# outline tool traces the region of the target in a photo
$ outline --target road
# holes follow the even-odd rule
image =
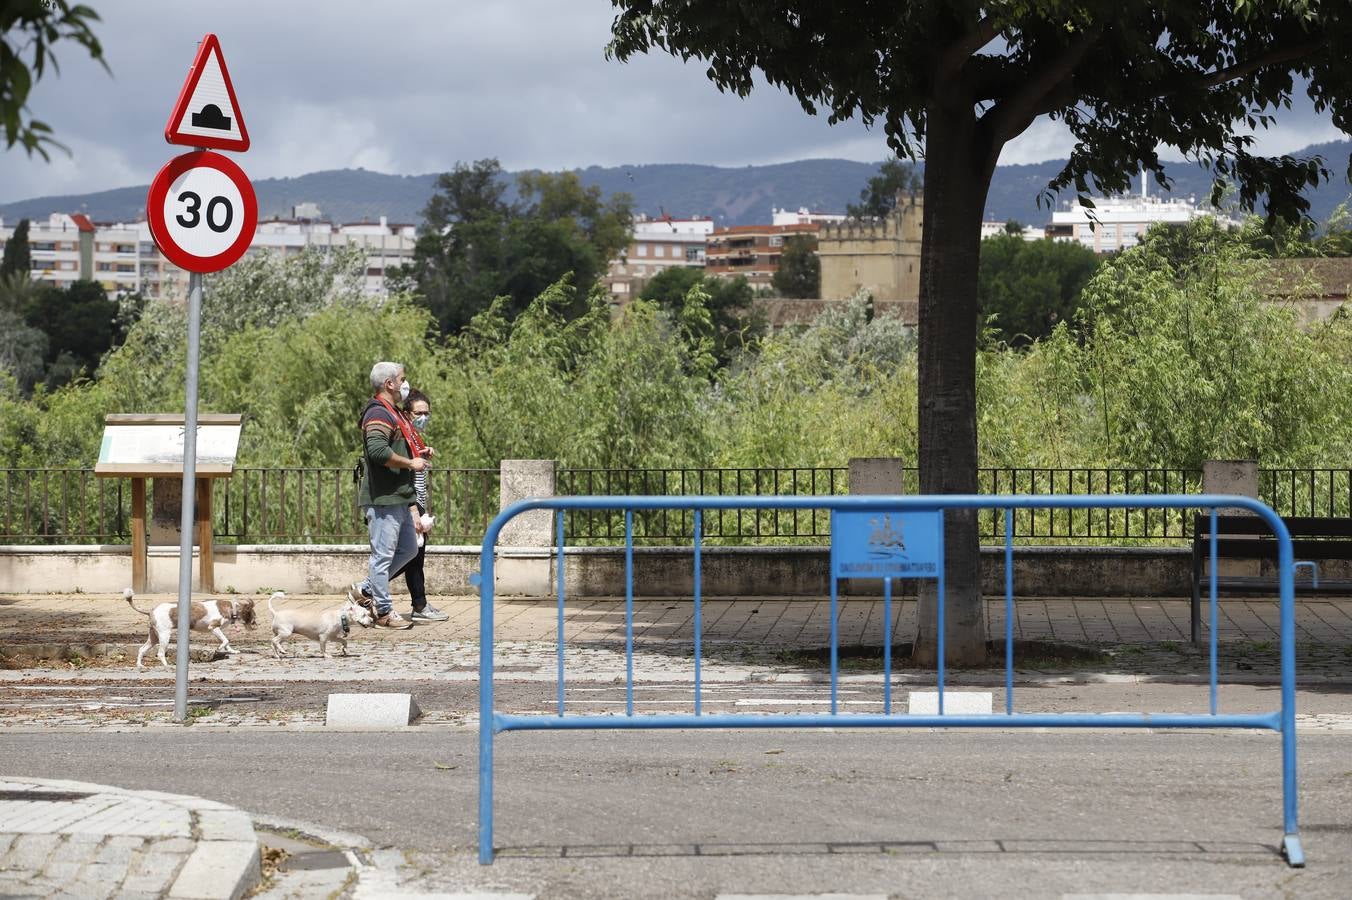
[[[1303,732],[1300,738],[1302,824],[1308,868],[1293,871],[1276,855],[1281,836],[1279,744],[1275,734],[1239,733],[826,731],[516,733],[498,737],[496,864],[483,868],[475,862],[476,729],[462,726],[421,727],[394,733],[333,733],[252,726],[229,728],[200,726],[124,732],[103,729],[0,731],[0,756],[5,774],[62,778],[194,794],[230,803],[264,818],[307,822],[360,835],[404,851],[403,877],[412,891],[514,890],[544,897],[713,897],[721,893],[878,893],[901,897],[1055,897],[1086,894],[1177,893],[1211,896],[1344,898],[1352,894],[1352,734]]]

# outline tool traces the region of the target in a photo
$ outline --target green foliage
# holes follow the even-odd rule
[[[670,315],[679,316],[685,308],[692,290],[698,289],[703,298],[703,308],[708,311],[709,323],[704,332],[712,341],[711,351],[720,366],[729,365],[738,355],[754,345],[767,328],[764,315],[754,303],[755,293],[746,278],[740,275],[729,278],[706,276],[703,270],[689,267],[668,267],[648,281],[640,292],[641,298],[655,303]]]
[[[881,164],[878,175],[869,179],[866,188],[860,192],[860,203],[847,205],[847,215],[853,218],[885,218],[896,207],[898,194],[915,194],[922,191],[923,183],[914,166],[893,156]]]
[[[367,255],[361,247],[349,246],[329,249],[306,247],[296,256],[267,252],[248,255],[224,271],[205,278],[201,325],[204,344],[246,329],[274,327],[289,319],[304,318],[327,306],[369,305],[377,301],[362,296]]]
[[[1081,367],[1090,382],[1104,455],[1125,464],[1199,467],[1205,459],[1255,458],[1269,465],[1317,465],[1344,456],[1349,445],[1351,329],[1342,319],[1306,330],[1291,307],[1263,300],[1272,275],[1264,262],[1248,259],[1241,248],[1224,248],[1198,261],[1187,276],[1177,279],[1174,268],[1147,245],[1111,261],[1086,287],[1084,297],[1093,317]]]
[[[830,307],[804,330],[782,330],[766,337],[757,353],[724,377],[712,415],[719,466],[835,466],[851,456],[912,455],[915,447],[916,395],[915,351],[912,333],[896,316],[869,316],[867,298],[861,293],[842,307]]]
[[[0,126],[3,126],[6,150],[19,143],[30,156],[36,153],[49,160],[48,147],[67,149],[51,137],[51,127],[32,117],[27,106],[31,89],[45,74],[48,66],[58,70],[55,45],[62,42],[79,44],[107,69],[100,43],[90,27],[100,18],[91,8],[83,5],[73,5],[65,0],[12,0],[0,6]]]
[[[1046,338],[1058,322],[1071,320],[1078,306],[1080,290],[1099,266],[1099,259],[1093,251],[1077,243],[1042,240],[1030,242],[1015,234],[1007,233],[982,240],[978,286],[978,300],[981,316],[994,330],[992,336],[1014,347],[1022,347],[1033,341]]]
[[[561,282],[548,289],[520,315],[511,320],[502,300],[476,318],[462,335],[452,340],[442,358],[447,378],[440,410],[451,409],[441,422],[455,422],[456,431],[444,445],[459,465],[496,467],[501,458],[556,458],[563,465],[625,467],[674,464],[703,456],[700,400],[708,390],[708,372],[697,335],[692,347],[679,323],[647,301],[636,301],[612,324],[603,292],[596,290],[588,297],[586,313],[569,321],[561,312],[575,305],[574,288]],[[689,309],[684,320],[700,320],[700,310]]]
[[[580,290],[578,298],[585,297],[615,255],[629,243],[633,204],[628,194],[615,194],[606,200],[597,186],[584,187],[576,173],[525,172],[517,176],[517,202],[507,204],[500,165],[496,159],[485,159],[468,166],[462,163],[438,178],[435,192],[424,211],[425,225],[406,276],[419,301],[433,313],[443,334],[454,335],[498,297],[508,297],[507,313],[520,314],[544,289],[570,273]],[[585,305],[580,300],[566,313],[583,315]]]
[[[785,238],[778,268],[773,277],[773,284],[783,297],[815,299],[820,297],[821,287],[820,261],[816,251],[816,238],[810,235],[794,235]]]
[[[239,460],[241,466],[348,466],[357,447],[356,418],[369,393],[366,374],[376,359],[400,360],[436,409],[428,434],[444,468],[496,467],[502,458],[553,458],[567,467],[755,466],[836,466],[853,456],[917,456],[917,354],[914,332],[893,316],[870,316],[865,296],[829,308],[808,326],[771,333],[727,367],[718,367],[709,289],[720,281],[695,279],[678,301],[638,299],[614,319],[600,289],[580,301],[568,280],[550,286],[518,316],[501,299],[444,344],[434,337],[428,312],[402,298],[368,299],[333,267],[316,275],[314,260],[291,259],[277,266],[247,267],[215,279],[203,303],[241,303],[229,317],[218,309],[203,336],[201,410],[245,414]],[[1352,321],[1345,317],[1302,329],[1290,307],[1264,300],[1272,275],[1241,239],[1199,222],[1107,259],[1083,291],[1086,315],[1017,352],[992,339],[976,360],[981,465],[985,466],[1195,468],[1205,459],[1255,456],[1268,466],[1326,466],[1352,452]],[[26,400],[12,374],[0,373],[0,466],[88,466],[96,458],[104,413],[181,411],[186,327],[183,307],[151,302],[92,378],[51,389],[41,383]],[[1174,259],[1186,245],[1198,256]]]
[[[28,278],[31,268],[31,249],[28,236],[30,228],[30,221],[26,218],[19,221],[12,235],[5,243],[3,255],[0,259],[0,279],[17,274]]]
[[[48,285],[40,285],[28,294],[24,317],[28,326],[46,335],[45,380],[50,388],[67,382],[83,373],[93,373],[105,353],[113,346],[116,336],[117,305],[108,298],[105,290],[98,282],[78,281],[63,289]]]
[[[48,346],[47,337],[41,330],[31,327],[23,317],[37,289],[25,270],[0,273],[0,378],[6,373],[14,378],[16,387],[24,393],[28,393],[44,373]]]

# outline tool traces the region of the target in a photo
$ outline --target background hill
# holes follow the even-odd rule
[[[720,226],[769,222],[773,207],[843,213],[878,169],[878,164],[825,159],[733,168],[684,164],[659,164],[578,169],[584,183],[598,185],[606,194],[625,190],[635,197],[637,211],[656,216],[665,212],[678,217],[711,216]],[[260,217],[289,216],[293,206],[306,201],[318,204],[324,216],[336,222],[375,220],[384,214],[391,222],[419,223],[437,175],[390,175],[359,169],[322,171],[293,178],[256,180]],[[84,212],[97,221],[135,221],[143,214],[146,184],[88,194],[42,197],[0,204],[0,218],[10,225],[20,218],[44,218],[52,212]],[[987,220],[1015,221],[1041,226],[1050,220],[1051,210],[1037,206],[1038,195],[1063,164],[1059,160],[997,167],[987,205]],[[1352,140],[1308,146],[1293,156],[1322,155],[1338,177],[1308,194],[1314,219],[1322,223],[1352,191],[1343,174],[1352,148]],[[1175,183],[1173,196],[1205,198],[1210,192],[1210,175],[1198,165],[1176,163],[1167,168]],[[1057,204],[1073,199],[1073,195],[1061,195]],[[1152,182],[1151,195],[1163,194]]]

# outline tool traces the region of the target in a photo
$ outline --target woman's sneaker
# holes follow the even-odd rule
[[[443,622],[449,619],[448,615],[429,604],[425,605],[412,611],[411,617],[414,622]]]
[[[413,627],[414,623],[410,620],[404,618],[393,610],[385,615],[375,619],[375,626],[399,630],[405,630]]]

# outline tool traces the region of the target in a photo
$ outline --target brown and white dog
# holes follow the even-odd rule
[[[237,653],[221,629],[223,625],[242,626],[251,629],[255,626],[254,600],[246,599],[192,601],[190,605],[190,630],[213,633],[221,642],[219,651]],[[133,589],[127,587],[122,594],[132,608],[149,619],[149,634],[146,642],[138,652],[136,666],[141,669],[144,655],[158,641],[158,658],[162,665],[168,666],[165,653],[169,641],[176,635],[178,610],[176,601],[161,603],[148,612],[135,606]]]
[[[342,655],[347,656],[347,639],[354,623],[363,627],[373,626],[374,618],[367,603],[359,604],[350,597],[336,608],[325,610],[295,609],[275,609],[272,602],[286,598],[284,592],[277,591],[268,598],[268,608],[272,616],[273,645],[276,656],[280,659],[284,654],[284,644],[295,633],[314,640],[319,644],[320,656],[327,657],[326,645],[331,640],[340,643]]]

